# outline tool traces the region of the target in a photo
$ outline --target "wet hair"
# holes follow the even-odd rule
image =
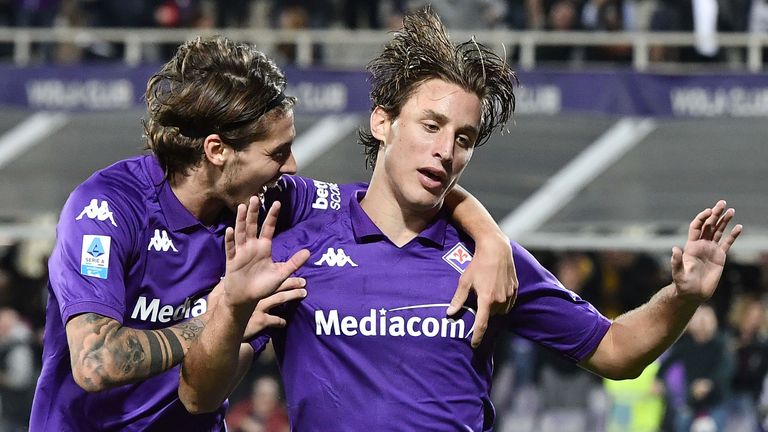
[[[248,44],[235,42],[223,37],[218,36],[210,38],[198,38],[180,45],[174,55],[148,82],[145,96],[149,118],[143,121],[146,148],[152,151],[164,169],[166,177],[188,174],[190,169],[201,164],[204,158],[203,142],[209,134],[218,134],[225,143],[237,151],[243,150],[252,142],[265,138],[271,121],[292,109],[297,99],[284,95],[286,80],[284,74],[271,59]]]
[[[475,147],[486,142],[495,129],[509,120],[514,112],[515,104],[514,88],[518,81],[516,76],[505,61],[488,48],[472,39],[456,45],[449,41],[448,34],[440,19],[429,6],[404,17],[404,25],[385,46],[382,52],[366,66],[370,73],[372,110],[379,106],[393,119],[398,117],[403,106],[422,83],[431,79],[440,79],[459,86],[469,92],[476,94],[481,102],[481,123]],[[360,129],[358,142],[365,147],[366,167],[374,168],[380,143],[368,130]]]

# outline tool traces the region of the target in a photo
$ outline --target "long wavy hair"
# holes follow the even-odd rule
[[[513,114],[515,106],[514,88],[518,83],[517,76],[502,58],[474,39],[458,44],[451,43],[447,32],[439,17],[429,6],[404,17],[404,25],[385,46],[382,52],[366,66],[370,73],[372,110],[379,106],[393,119],[398,117],[403,106],[420,84],[431,79],[440,79],[457,85],[478,96],[481,102],[481,125],[475,146],[483,145],[499,126],[506,124]],[[378,150],[381,144],[367,129],[359,129],[359,143],[365,147],[366,168],[375,167]]]
[[[155,154],[168,177],[187,174],[192,167],[199,166],[204,157],[203,143],[208,134],[219,134],[223,142],[239,151],[253,142],[264,138],[268,132],[269,121],[293,108],[296,99],[282,95],[286,85],[285,75],[272,60],[249,44],[235,42],[223,37],[198,38],[179,46],[175,54],[148,82],[145,98],[149,117],[143,121],[146,148]]]

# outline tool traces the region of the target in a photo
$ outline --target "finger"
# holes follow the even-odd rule
[[[311,253],[306,249],[302,249],[294,254],[289,260],[284,263],[282,269],[285,273],[283,273],[287,276],[293,273],[306,263]]]
[[[307,295],[307,290],[302,288],[285,291],[277,292],[259,301],[255,309],[267,312],[276,306],[296,300],[304,299]]]
[[[243,204],[239,204],[237,207],[236,219],[235,222],[234,234],[235,248],[239,247],[245,243],[246,239],[246,206]]]
[[[299,277],[289,277],[280,285],[276,291],[285,291],[293,289],[304,288],[306,285],[306,279]]]
[[[482,340],[487,329],[489,317],[489,308],[487,304],[480,304],[479,302],[477,313],[475,319],[474,332],[472,338],[471,344],[473,348],[477,348],[480,344]]]
[[[260,207],[260,201],[258,197],[252,196],[249,200],[247,208],[245,226],[246,224],[246,233],[245,231],[246,238],[255,238],[258,233],[258,218]]]
[[[688,240],[694,241],[700,239],[702,232],[702,228],[707,218],[711,215],[712,209],[708,208],[699,213],[693,220],[689,225]]]
[[[285,319],[277,316],[266,314],[265,313],[264,322],[264,327],[284,327],[287,323]]]
[[[702,230],[701,237],[699,238],[706,239],[712,239],[716,230],[717,223],[721,217],[725,208],[725,201],[719,200],[712,209],[711,213],[704,223]]]
[[[720,241],[724,233],[725,229],[735,215],[735,210],[730,207],[720,219],[717,224],[714,234],[713,239],[716,243]]]
[[[227,227],[225,231],[224,241],[225,247],[226,259],[230,260],[234,259],[235,255],[236,247],[235,249],[234,229],[231,227]]]
[[[737,224],[731,231],[729,235],[727,236],[725,240],[721,245],[721,248],[726,254],[743,230],[743,226],[741,224]]]
[[[517,289],[515,289],[515,290],[508,300],[505,308],[504,313],[505,314],[509,313],[513,307],[516,301],[517,295]]]
[[[684,269],[682,259],[682,251],[679,247],[675,246],[672,251],[671,262],[671,267],[674,280],[674,276],[682,273]]]
[[[458,286],[456,291],[453,297],[450,302],[449,306],[446,312],[447,316],[452,316],[459,312],[461,308],[466,301],[469,293],[471,283],[469,278],[465,278],[463,274],[459,280]]]
[[[262,224],[260,238],[270,240],[272,239],[274,234],[277,222],[277,219],[281,205],[279,201],[275,201],[271,206],[263,223]]]

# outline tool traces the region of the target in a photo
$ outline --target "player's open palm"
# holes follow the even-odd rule
[[[699,301],[706,301],[714,294],[723,270],[727,253],[736,239],[742,231],[742,225],[738,224],[732,228],[728,234],[724,236],[725,230],[736,212],[732,209],[726,209],[726,202],[720,199],[713,208],[708,208],[699,213],[690,224],[687,241],[682,252],[678,247],[674,247],[671,260],[673,280],[680,295],[695,297]]]
[[[269,210],[259,233],[258,224],[259,200],[252,196],[247,207],[242,204],[238,206],[236,220],[234,229],[228,228],[225,235],[226,269],[224,284],[226,300],[232,306],[253,309],[260,300],[273,294],[279,289],[283,291],[302,287],[304,283],[303,279],[289,276],[305,263],[310,253],[306,250],[297,251],[287,262],[273,262],[272,257],[272,241],[280,205],[276,201]]]

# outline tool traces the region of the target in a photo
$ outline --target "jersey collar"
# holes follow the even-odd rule
[[[351,223],[356,242],[363,243],[385,239],[387,238],[374,223],[361,207],[360,202],[365,195],[366,190],[356,190],[349,202]],[[416,238],[421,240],[422,244],[434,247],[443,250],[447,225],[447,217],[444,210],[441,210],[422,232],[418,234]]]

